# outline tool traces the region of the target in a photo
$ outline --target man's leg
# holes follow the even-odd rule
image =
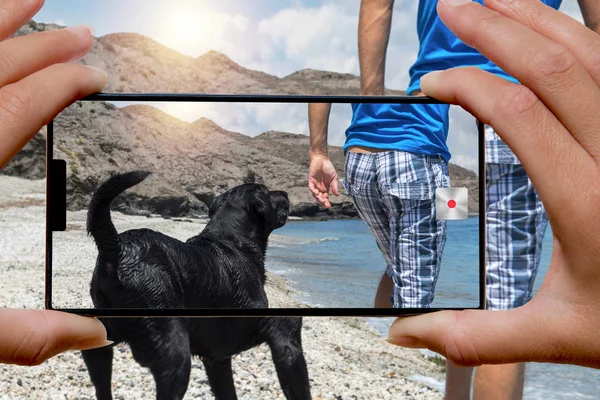
[[[476,369],[473,391],[473,397],[475,400],[480,399],[500,400],[509,399],[522,399],[523,395],[525,365],[521,363],[516,364],[492,365],[484,365]]]
[[[470,399],[471,393],[471,386],[474,368],[470,367],[463,367],[457,366],[450,361],[446,359],[446,371],[445,394],[445,400],[461,400]]]
[[[386,271],[390,269],[391,263],[389,237],[389,222],[387,213],[381,201],[379,190],[377,184],[375,161],[375,153],[356,153],[349,151],[346,156],[345,163],[345,175],[344,184],[346,191],[351,198],[360,217],[366,224],[373,235],[386,263]],[[393,282],[385,271],[379,284],[375,297],[374,308],[392,308],[391,298],[393,291]]]
[[[444,249],[446,234],[446,223],[436,219],[434,200],[435,188],[450,186],[446,163],[440,158],[426,156],[403,152],[386,152],[378,154],[377,163],[378,179],[383,201],[386,206],[389,217],[390,247],[393,270],[388,272],[392,277],[394,285],[394,308],[426,308],[431,306],[441,263],[441,255]]]
[[[491,310],[500,310],[516,308],[530,300],[534,281],[539,265],[543,238],[547,223],[547,217],[540,201],[522,166],[518,164],[496,164],[488,163],[487,168],[487,252],[487,308]],[[507,364],[505,365],[485,365],[476,369],[473,391],[474,399],[521,399],[523,395],[525,364]]]
[[[382,276],[379,284],[375,299],[375,308],[393,308],[393,303],[389,300],[392,298],[394,289],[394,283],[392,279],[386,271]]]

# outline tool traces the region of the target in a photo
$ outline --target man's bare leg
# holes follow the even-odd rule
[[[450,361],[446,359],[446,374],[445,397],[446,400],[467,400],[471,398],[471,386],[473,374],[473,367],[463,367],[457,366]]]
[[[385,272],[381,278],[377,291],[374,303],[374,308],[392,308],[393,304],[390,302],[390,298],[392,297],[394,286],[393,280]]]
[[[474,400],[485,399],[523,399],[524,379],[525,364],[518,364],[492,365],[485,365],[477,368],[475,374],[473,393]]]

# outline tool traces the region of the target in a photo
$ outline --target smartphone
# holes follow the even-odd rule
[[[450,309],[484,309],[485,300],[485,169],[483,125],[464,110],[426,97],[406,97],[162,94],[119,94],[99,93],[72,104],[48,125],[47,150],[46,308],[55,310],[102,317],[294,316],[398,316]],[[331,103],[328,129],[329,157],[339,176],[339,196],[330,195],[331,208],[319,207],[308,188],[309,156],[308,106],[312,103]],[[450,114],[447,139],[423,145],[423,154],[406,150],[400,159],[393,150],[367,151],[362,146],[344,147],[347,134],[368,137],[374,118],[386,122],[388,138],[401,131],[407,147],[420,145],[414,122],[431,117],[433,112]],[[369,202],[368,188],[385,192],[384,200],[366,207],[381,216],[379,228],[361,218],[356,204]],[[392,231],[391,250],[382,253],[377,235]],[[428,304],[405,303],[405,296],[427,296]],[[389,307],[374,307],[377,292],[390,303]],[[427,147],[433,143],[448,150],[442,155]],[[419,293],[419,284],[430,288]],[[393,232],[388,226],[404,226]]]

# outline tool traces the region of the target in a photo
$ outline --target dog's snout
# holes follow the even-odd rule
[[[288,216],[290,212],[290,204],[287,193],[284,191],[271,191],[270,194],[271,200],[277,212],[277,220],[276,229],[283,226],[286,222]]]

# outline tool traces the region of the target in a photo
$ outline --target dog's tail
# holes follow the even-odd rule
[[[93,195],[88,208],[87,223],[87,233],[92,236],[98,248],[100,259],[115,266],[118,261],[121,250],[121,246],[117,231],[111,219],[110,210],[111,203],[120,193],[144,180],[151,173],[146,171],[135,171],[126,173],[115,174],[101,185]]]

